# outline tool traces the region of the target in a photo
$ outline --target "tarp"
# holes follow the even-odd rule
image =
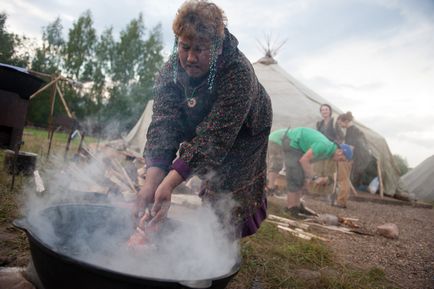
[[[430,201],[434,201],[434,155],[425,160],[416,167],[411,170],[404,175],[399,179],[399,186],[398,190],[402,192],[408,193],[408,198],[415,200]]]

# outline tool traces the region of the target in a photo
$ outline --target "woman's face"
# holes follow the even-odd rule
[[[337,122],[340,127],[344,128],[348,128],[350,124],[350,121],[344,121],[340,119],[338,119]]]
[[[198,78],[203,76],[207,74],[209,70],[209,66],[211,57],[211,44],[209,41],[197,40],[191,40],[184,37],[179,37],[178,42],[178,51],[180,63],[183,68],[190,77],[194,78]]]
[[[326,119],[329,118],[331,113],[329,107],[327,106],[321,106],[320,109],[320,113],[322,117],[322,118]]]

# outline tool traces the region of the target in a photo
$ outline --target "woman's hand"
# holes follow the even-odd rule
[[[165,218],[166,218],[171,204],[171,196],[174,188],[172,188],[166,185],[162,184],[156,190],[153,205],[150,211],[150,215],[153,217],[148,221],[153,224],[157,223],[161,221]]]
[[[159,222],[167,216],[171,203],[171,196],[173,191],[178,185],[184,181],[181,175],[175,170],[171,170],[158,187],[155,193],[154,198],[154,203],[151,210],[151,214],[152,218],[150,222],[154,224]]]

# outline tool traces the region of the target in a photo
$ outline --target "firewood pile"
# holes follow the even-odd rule
[[[357,223],[358,219],[340,217],[329,214],[318,214],[318,216],[302,220],[294,220],[270,214],[267,219],[267,222],[275,224],[280,231],[289,233],[299,238],[307,240],[315,239],[327,242],[331,240],[321,236],[316,232],[325,231],[323,230],[338,232],[346,234],[361,234],[360,227]]]
[[[92,144],[86,147],[82,146],[74,157],[72,161],[63,163],[61,169],[45,175],[39,173],[39,171],[34,171],[35,188],[37,193],[42,194],[50,189],[50,185],[45,186],[45,183],[54,183],[54,179],[61,179],[61,186],[63,191],[67,191],[73,197],[74,194],[83,196],[90,195],[97,196],[102,199],[107,197],[114,198],[119,198],[127,202],[135,201],[138,192],[143,184],[146,174],[144,158],[136,153],[125,150],[121,150],[105,145],[94,145]]]

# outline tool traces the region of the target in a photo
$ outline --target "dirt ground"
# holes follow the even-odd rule
[[[378,195],[372,195],[365,192],[359,192],[357,196],[352,196],[346,209],[339,208],[330,206],[326,197],[318,195],[305,195],[304,200],[308,207],[321,214],[331,214],[342,217],[360,219],[356,222],[367,235],[357,234],[352,235],[326,230],[321,232],[321,236],[325,236],[330,240],[329,245],[344,264],[349,264],[365,268],[377,267],[383,269],[387,278],[401,288],[416,289],[434,288],[434,210],[429,206],[414,205],[391,198],[380,199]],[[399,230],[399,239],[388,239],[376,233],[376,227],[386,223],[395,223]]]
[[[328,243],[341,263],[364,268],[370,268],[375,267],[383,269],[388,279],[395,283],[397,287],[409,289],[417,289],[434,288],[434,209],[425,207],[413,206],[408,203],[389,198],[381,199],[377,196],[359,192],[358,196],[352,196],[346,209],[337,208],[330,206],[327,198],[319,195],[305,195],[304,200],[308,207],[321,214],[332,214],[338,216],[358,219],[357,223],[367,235],[357,234],[350,235],[339,232],[324,230],[316,233],[329,239]],[[29,258],[26,236],[16,229],[10,224],[0,225],[0,266],[14,267],[27,266]],[[388,239],[376,233],[376,227],[386,223],[393,223],[397,225],[399,230],[399,239]],[[284,196],[277,198],[273,197],[269,200],[284,204]]]

